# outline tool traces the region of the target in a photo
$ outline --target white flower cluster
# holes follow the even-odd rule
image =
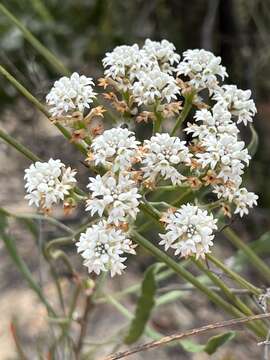
[[[190,165],[192,155],[185,144],[185,142],[176,137],[172,137],[166,133],[162,133],[151,137],[150,140],[145,140],[143,148],[144,150],[144,155],[142,163],[142,169],[145,178],[154,183],[158,175],[159,175],[166,180],[170,180],[173,185],[179,185],[187,178],[181,174],[179,167],[185,165]]]
[[[190,77],[189,84],[194,88],[199,91],[208,88],[210,93],[217,88],[219,81],[218,76],[223,80],[227,76],[226,68],[221,65],[221,58],[216,56],[212,53],[208,51],[201,49],[195,49],[191,50],[188,50],[183,53],[183,60],[179,64],[177,70],[178,75],[182,75]]]
[[[28,194],[24,197],[29,201],[30,206],[34,205],[44,210],[50,210],[53,204],[57,204],[61,200],[62,202],[74,186],[76,182],[75,176],[76,172],[69,167],[65,169],[65,165],[59,160],[50,159],[48,162],[37,162],[33,164],[27,169],[25,171],[25,175],[24,177],[26,181],[25,187]]]
[[[97,174],[96,178],[89,178],[90,182],[87,187],[91,192],[91,198],[87,202],[86,210],[91,212],[92,217],[96,212],[101,217],[105,211],[108,216],[107,222],[118,226],[121,222],[125,222],[129,223],[130,218],[135,220],[136,216],[139,211],[138,207],[139,203],[138,199],[141,197],[134,181],[130,179],[129,175],[123,175],[121,172],[118,177],[115,174],[107,172],[103,177]]]
[[[115,171],[120,170],[126,170],[131,167],[133,162],[135,161],[138,154],[138,147],[139,141],[136,141],[134,134],[127,129],[117,128],[112,128],[114,129],[107,130],[101,135],[96,137],[93,141],[91,148],[93,159],[96,165],[100,164],[106,167],[111,168]]]
[[[200,110],[195,111],[194,122],[189,122],[184,130],[192,139],[191,144],[167,133],[158,133],[142,142],[136,140],[135,132],[120,127],[107,130],[92,139],[89,149],[87,161],[94,166],[102,166],[102,176],[90,177],[88,186],[89,196],[86,202],[86,209],[92,217],[96,216],[100,218],[98,222],[88,228],[76,244],[89,272],[110,272],[112,276],[122,273],[125,267],[126,254],[135,254],[134,246],[129,238],[129,231],[139,212],[140,202],[144,201],[147,206],[145,188],[154,189],[157,184],[178,186],[191,184],[196,189],[196,183],[207,186],[211,184],[213,193],[223,202],[233,204],[234,213],[243,216],[257,203],[258,196],[242,187],[242,176],[250,158],[244,142],[239,139],[238,123],[249,124],[256,113],[256,108],[249,90],[242,91],[233,85],[220,85],[227,75],[225,67],[221,65],[221,59],[208,51],[196,49],[185,51],[181,62],[173,44],[165,40],[159,42],[147,39],[141,48],[136,44],[129,46],[119,46],[105,55],[103,62],[105,76],[108,80],[102,79],[104,86],[109,84],[122,93],[122,102],[113,93],[106,98],[115,100],[121,112],[125,105],[138,112],[138,106],[143,106],[142,113],[149,119],[153,119],[157,113],[166,120],[166,111],[178,117],[182,102],[176,101],[179,97],[181,86],[184,95],[189,94],[184,101],[192,101]],[[165,233],[160,235],[166,250],[170,248],[183,257],[194,256],[204,258],[212,246],[217,221],[210,213],[196,205],[187,204],[174,211],[170,210],[161,219],[165,225]],[[47,210],[60,201],[71,195],[70,191],[76,183],[75,171],[65,167],[61,161],[51,159],[46,163],[37,162],[25,171],[27,198],[30,204]],[[92,79],[74,72],[70,77],[63,77],[55,83],[46,99],[53,116],[70,116],[76,111],[83,113],[90,105],[95,97]],[[203,97],[205,92],[212,106],[205,106]],[[181,116],[175,124],[180,124]],[[184,109],[183,118],[187,115]]]
[[[83,75],[81,76],[75,72],[69,77],[64,76],[55,82],[53,87],[46,97],[46,102],[50,107],[50,111],[53,116],[62,116],[67,115],[77,110],[83,112],[85,108],[89,108],[91,106],[89,104],[93,102],[93,98],[95,98],[95,93],[92,86],[94,85],[92,78],[89,78]]]
[[[112,277],[116,274],[121,274],[125,267],[124,262],[127,258],[123,254],[135,254],[134,246],[129,238],[127,238],[124,232],[109,225],[103,220],[88,228],[85,233],[82,233],[79,240],[76,244],[79,252],[84,260],[84,264],[88,269],[89,273],[94,272],[99,275],[101,271],[105,272],[110,271]]]
[[[171,248],[175,250],[175,255],[180,254],[181,257],[186,257],[194,255],[198,258],[204,258],[206,254],[210,252],[210,247],[213,245],[214,231],[217,230],[216,219],[214,219],[212,214],[208,214],[206,210],[202,210],[198,206],[187,204],[182,206],[175,212],[169,212],[161,219],[164,221],[166,233],[164,234],[159,234],[162,239],[160,244],[165,246],[165,250]]]
[[[235,205],[234,213],[242,216],[248,213],[248,208],[253,207],[256,203],[258,196],[244,188],[240,188],[245,167],[249,164],[250,157],[243,141],[239,141],[238,136],[239,130],[235,124],[242,122],[246,125],[251,121],[256,112],[256,108],[254,102],[250,98],[251,92],[237,89],[235,85],[225,85],[221,87],[217,86],[213,94],[212,99],[217,103],[210,109],[204,109],[196,111],[194,118],[196,123],[188,123],[185,131],[195,139],[195,143],[201,150],[193,155],[205,172],[208,169],[213,170],[219,182],[213,185],[213,191],[218,197]],[[245,193],[245,196],[240,195]]]
[[[177,85],[176,80],[172,74],[175,70],[174,63],[179,63],[180,57],[175,51],[174,45],[166,40],[159,42],[147,39],[141,50],[137,44],[130,46],[125,45],[116,47],[111,53],[107,53],[103,60],[103,64],[105,68],[105,76],[113,79],[116,83],[119,90],[124,91],[129,91],[133,98],[139,105],[144,104],[146,105],[153,104],[157,101],[160,102],[168,103],[180,93],[179,87]]]
[[[243,90],[239,89],[234,85],[223,85],[222,87],[218,87],[215,92],[213,98],[215,100],[220,104],[230,111],[233,116],[237,117],[237,123],[243,122],[246,126],[248,122],[252,122],[253,118],[257,111],[254,101],[250,99],[251,95],[251,90]]]

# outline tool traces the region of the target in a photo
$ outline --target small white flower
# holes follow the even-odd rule
[[[59,116],[66,115],[77,110],[83,112],[85,108],[90,108],[89,104],[93,102],[93,98],[95,98],[95,93],[92,86],[94,85],[92,78],[89,78],[83,75],[81,76],[75,72],[69,77],[63,77],[56,81],[54,85],[49,93],[46,97],[46,101],[50,107],[50,111],[53,116]]]
[[[130,222],[130,219],[135,221],[138,211],[139,213],[139,203],[138,199],[142,196],[138,192],[135,182],[128,177],[130,176],[120,173],[118,179],[109,173],[107,173],[102,177],[98,175],[94,178],[89,178],[90,182],[87,187],[91,192],[91,198],[87,202],[86,210],[91,212],[92,217],[96,212],[100,216],[102,216],[106,210],[108,217],[108,222],[117,225],[122,222]]]
[[[135,161],[138,155],[138,149],[139,141],[136,141],[134,134],[127,129],[117,128],[113,128],[105,131],[102,135],[96,137],[93,141],[91,147],[93,154],[93,159],[96,165],[101,164],[110,168],[115,171],[127,169],[131,167],[133,162]]]
[[[165,103],[170,103],[173,99],[177,99],[177,95],[180,94],[180,90],[176,83],[176,81],[174,77],[160,70],[158,66],[153,67],[155,68],[142,70],[137,74],[138,81],[134,82],[132,89],[132,92],[135,100],[139,105],[143,104],[148,105],[153,104],[157,101]]]
[[[215,104],[211,110],[204,109],[196,111],[194,118],[196,122],[195,124],[188,123],[185,130],[188,134],[191,133],[193,137],[197,137],[202,140],[213,136],[217,136],[220,134],[227,134],[232,136],[236,136],[240,132],[235,124],[231,119],[231,113],[225,108],[219,104]]]
[[[215,100],[219,103],[224,106],[230,111],[232,115],[237,117],[237,123],[243,122],[246,126],[248,122],[252,122],[253,118],[257,111],[254,101],[250,99],[251,95],[251,90],[243,90],[239,89],[234,85],[224,85],[221,87],[216,89],[213,98]]]
[[[110,77],[117,82],[120,90],[126,91],[132,88],[132,84],[140,69],[149,65],[150,61],[148,57],[145,52],[140,50],[137,44],[131,46],[125,45],[118,46],[114,48],[112,52],[107,52],[102,62],[105,69],[104,73],[106,77]]]
[[[245,188],[240,188],[234,193],[234,197],[233,201],[236,206],[235,212],[233,213],[238,214],[239,212],[240,217],[243,217],[243,215],[247,215],[249,211],[248,208],[252,208],[252,207],[257,205],[258,195],[252,192],[247,192],[249,191]]]
[[[86,230],[86,232],[81,234],[79,240],[76,244],[78,252],[79,252],[84,260],[83,264],[87,267],[89,273],[94,272],[98,275],[102,272],[110,272],[111,276],[117,274],[121,274],[126,267],[124,263],[126,259],[125,254],[135,254],[134,246],[131,241],[123,231],[115,228],[103,220],[98,223],[93,225]]]
[[[238,141],[236,137],[230,135],[224,134],[218,135],[220,136],[206,138],[201,141],[201,145],[205,148],[205,151],[196,155],[203,168],[209,166],[213,170],[215,169],[218,173],[217,175],[225,180],[225,181],[229,179],[234,180],[233,177],[237,177],[243,173],[244,163],[247,165],[249,164],[250,157],[243,141]]]
[[[162,71],[170,73],[171,73],[176,70],[175,69],[172,65],[176,63],[179,63],[180,59],[180,55],[175,52],[175,46],[170,42],[164,39],[163,40],[159,42],[157,41],[153,41],[149,39],[146,39],[143,48],[142,48],[147,54],[152,61],[158,63]]]
[[[48,162],[37,162],[33,164],[27,169],[26,168],[24,178],[26,181],[25,187],[28,194],[24,197],[29,201],[29,206],[34,205],[43,209],[50,209],[52,205],[57,203],[61,200],[64,200],[65,197],[74,186],[76,182],[75,176],[76,172],[70,168],[65,168],[65,165],[59,160],[50,159]]]
[[[144,149],[145,155],[142,164],[143,165],[142,170],[144,173],[144,178],[154,181],[157,176],[160,175],[166,180],[170,180],[173,185],[180,184],[186,178],[181,173],[179,167],[182,165],[189,165],[191,161],[191,155],[184,141],[180,141],[180,139],[176,137],[172,137],[166,133],[159,134],[159,133],[149,139],[144,141]]]
[[[184,59],[178,64],[178,75],[184,75],[190,77],[189,84],[199,91],[203,89],[208,88],[211,94],[218,84],[218,76],[223,80],[227,75],[225,67],[221,65],[221,58],[216,56],[212,53],[208,51],[201,49],[195,49],[193,50],[188,50],[183,53]]]
[[[162,239],[160,244],[165,246],[165,250],[171,248],[175,249],[175,255],[180,254],[181,257],[186,257],[194,255],[198,258],[204,258],[206,253],[210,253],[210,248],[213,244],[214,232],[217,228],[216,224],[217,220],[213,218],[213,215],[204,210],[201,209],[197,206],[189,204],[180,206],[182,207],[175,212],[169,212],[163,219],[166,225],[165,226],[166,234],[159,234]]]

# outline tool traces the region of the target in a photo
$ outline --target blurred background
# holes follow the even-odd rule
[[[259,135],[259,144],[257,152],[249,168],[245,181],[248,188],[260,195],[259,205],[244,221],[236,220],[234,226],[247,242],[259,240],[258,252],[267,258],[270,254],[270,224],[269,217],[270,195],[269,168],[270,140],[270,0],[264,0],[126,0],[7,0],[1,2],[32,31],[35,36],[58,57],[69,69],[96,78],[102,75],[101,60],[106,52],[121,44],[143,43],[146,37],[155,40],[166,39],[174,43],[180,55],[186,49],[203,48],[221,56],[229,74],[228,83],[236,84],[241,89],[251,89],[258,111],[254,125]],[[4,79],[0,76],[0,126],[43,158],[59,156],[63,161],[77,167],[80,156],[62,137],[53,126]],[[14,347],[8,328],[11,318],[16,315],[19,323],[23,328],[23,336],[26,346],[31,347],[36,338],[47,332],[42,319],[43,309],[38,307],[34,296],[21,279],[0,243],[0,285],[1,289],[0,308],[0,359],[16,359]],[[53,83],[61,74],[55,72],[24,38],[19,29],[0,11],[0,63],[42,102]],[[160,331],[165,333],[224,318],[216,309],[195,293],[191,305],[189,296],[171,306],[165,306],[154,319],[155,325]],[[12,211],[29,211],[24,198],[23,170],[30,163],[0,141],[0,205]],[[213,359],[258,359],[259,351],[247,338],[227,349],[219,351]],[[128,272],[107,285],[114,290],[120,289],[130,282],[140,279],[141,273],[151,260],[145,253],[139,260],[132,260]],[[14,225],[12,232],[19,236],[19,246],[34,272],[38,272],[39,263],[31,241],[23,229]],[[121,324],[124,319],[107,307],[107,321],[104,317],[104,310],[94,315],[93,323],[98,324],[95,336],[102,336],[104,330],[112,323]],[[146,353],[147,359],[157,357],[161,359],[209,359],[205,354],[189,354],[172,349]],[[229,256],[233,251],[221,236],[219,251]],[[264,285],[246,265],[243,270],[259,286]],[[80,213],[72,215],[70,220],[75,224],[79,222]],[[51,229],[43,228],[44,237],[48,239],[51,235]],[[244,130],[245,141],[250,142],[250,132]],[[85,175],[85,168],[81,166],[80,173]],[[127,304],[132,307],[132,297]],[[142,359],[139,354],[135,359]]]

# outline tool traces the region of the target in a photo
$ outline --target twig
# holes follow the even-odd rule
[[[212,330],[227,327],[232,327],[256,320],[260,320],[270,318],[270,313],[265,314],[261,314],[248,317],[239,318],[233,319],[227,321],[219,322],[211,324],[180,333],[176,333],[169,336],[166,336],[159,340],[150,342],[133,348],[129,350],[111,355],[102,360],[117,360],[139,352],[165,345],[173,341],[179,340],[187,337],[196,335]]]
[[[89,314],[93,306],[92,297],[88,295],[87,294],[86,299],[85,307],[84,312],[81,321],[81,327],[80,332],[75,350],[76,359],[80,360],[80,355],[83,344],[84,339],[87,331],[88,319]]]

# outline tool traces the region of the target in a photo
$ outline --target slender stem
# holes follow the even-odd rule
[[[178,333],[164,337],[162,339],[141,345],[130,349],[123,352],[114,354],[107,357],[103,360],[118,360],[129,356],[136,353],[161,346],[163,346],[173,341],[180,340],[187,337],[196,335],[204,333],[211,330],[223,328],[227,327],[229,328],[250,322],[252,321],[266,319],[270,318],[270,313],[265,314],[261,314],[247,317],[243,317],[206,325],[202,327],[189,330],[189,331]]]
[[[158,133],[160,130],[161,124],[163,119],[161,113],[159,111],[155,110],[154,112],[155,116],[155,120],[153,120],[153,134]]]
[[[32,103],[47,117],[48,117],[49,119],[50,115],[48,111],[44,105],[36,98],[20,83],[16,80],[16,78],[11,75],[4,67],[0,65],[0,72],[14,87]],[[2,5],[0,3],[0,10]]]
[[[233,271],[226,266],[220,261],[215,257],[213,255],[207,254],[206,256],[208,260],[209,260],[213,263],[225,273],[232,279],[241,286],[248,290],[253,294],[257,296],[261,294],[262,293],[261,289],[260,289],[256,287],[250,283],[245,279],[238,274]]]
[[[173,206],[177,206],[176,207],[181,205],[184,198],[191,194],[192,192],[192,191],[190,188],[182,192],[179,193],[181,194],[177,197],[176,198],[172,203]]]
[[[142,246],[158,259],[166,264],[170,268],[174,270],[179,276],[183,278],[205,294],[206,294],[209,299],[229,313],[238,316],[242,314],[233,306],[227,302],[221,297],[199,281],[198,279],[180,265],[164,252],[158,248],[153,244],[141,235],[135,231],[133,231],[132,236],[135,242]]]
[[[80,333],[79,335],[77,344],[75,348],[75,356],[77,360],[80,360],[81,358],[80,356],[83,345],[83,341],[85,336],[87,332],[87,328],[89,315],[90,312],[93,307],[93,303],[91,298],[90,296],[86,296],[86,299],[84,311],[81,321],[81,326]]]
[[[46,244],[44,250],[47,256],[50,256],[50,254],[54,247],[57,247],[71,244],[72,242],[73,244],[73,237],[62,237],[53,240]]]
[[[26,28],[24,24],[9,11],[4,5],[0,3],[0,12],[1,12],[6,16],[7,16],[12,23],[19,28],[26,40],[49,62],[56,71],[66,75],[70,74],[68,70],[60,60],[50,51]]]
[[[171,133],[171,137],[175,135],[177,131],[185,120],[189,113],[192,107],[192,102],[194,95],[193,91],[192,93],[191,93],[185,97],[185,103],[183,108],[180,114],[177,119],[173,129]]]
[[[121,291],[117,292],[115,292],[112,294],[115,299],[119,299],[127,295],[131,294],[136,293],[140,290],[141,286],[141,283],[138,283],[133,285]],[[174,274],[174,273],[171,269],[167,269],[160,273],[155,276],[157,282],[168,278]],[[102,303],[106,302],[106,295],[101,295],[101,296],[96,298],[95,302],[98,303]]]
[[[0,129],[0,138],[1,138],[6,142],[17,150],[21,153],[26,157],[32,161],[37,162],[35,161],[40,161],[40,158],[33,153],[27,148],[12,137],[5,132],[4,130]]]
[[[235,305],[244,315],[251,316],[255,314],[251,311],[251,310],[238,296],[230,291],[229,287],[217,276],[211,271],[206,268],[202,263],[203,262],[193,259],[193,261],[201,271],[207,275],[212,281],[215,284],[222,290],[224,294],[228,299],[230,301],[235,304]],[[252,331],[253,329],[255,333],[260,336],[265,336],[266,329],[265,328],[262,323],[258,324],[257,323],[253,324],[248,325]]]
[[[224,234],[237,248],[242,250],[254,266],[254,267],[262,276],[267,282],[268,283],[270,283],[270,268],[265,264],[263,260],[258,257],[249,246],[245,244],[242,240],[233,230],[229,228],[225,228],[223,232]]]
[[[50,119],[50,115],[48,111],[44,105],[36,98],[21,84],[2,66],[0,64],[0,72],[18,91],[32,103],[49,119]],[[56,123],[55,125],[64,136],[69,140],[73,137],[72,136],[70,132],[60,124]],[[77,142],[73,142],[74,146],[79,149],[82,153],[86,155],[87,153],[87,146],[82,143]]]

